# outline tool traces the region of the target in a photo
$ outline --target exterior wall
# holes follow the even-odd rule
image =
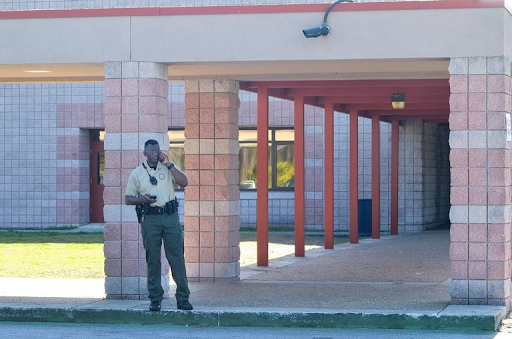
[[[449,145],[448,141],[449,135],[449,127],[447,124],[425,123],[423,129],[424,133],[423,146],[423,195],[422,199],[423,207],[423,225],[427,228],[434,227],[438,225],[449,223],[450,197],[450,175],[449,152]]]
[[[450,213],[451,229],[450,257],[452,262],[451,296],[453,304],[503,305],[510,309],[511,277],[511,143],[507,138],[507,117],[510,118],[511,108],[511,94],[510,59],[502,57],[482,58],[456,58],[451,60],[450,71],[450,123],[451,209]]]
[[[88,83],[84,84],[46,84],[0,85],[0,109],[3,113],[0,134],[4,146],[0,151],[5,161],[0,164],[0,200],[1,204],[0,228],[9,229],[59,227],[87,223],[89,219],[89,177],[88,128],[104,129],[103,107],[104,83]],[[447,197],[446,158],[446,131],[436,125],[417,122],[403,122],[400,128],[400,231],[417,231],[444,221],[446,217],[436,219],[437,212],[446,216],[448,205]],[[307,106],[305,122],[306,188],[306,226],[308,230],[323,230],[323,110]],[[335,231],[348,231],[348,171],[349,167],[348,150],[349,131],[348,115],[339,112],[335,116]],[[389,231],[390,167],[390,124],[381,121],[381,230]],[[371,199],[371,121],[361,117],[359,121],[360,160],[359,181],[360,199]],[[283,227],[294,227],[294,192],[269,192],[269,225]],[[169,128],[184,128],[184,85],[180,82],[169,82],[168,109]],[[293,102],[270,97],[269,126],[293,126]],[[240,90],[240,102],[239,127],[256,127],[256,94]],[[243,226],[256,226],[256,192],[242,191],[240,201],[240,215]],[[30,181],[21,185],[13,192],[13,176],[8,169],[22,165],[22,157],[35,160],[36,171],[26,178]],[[11,204],[11,197],[19,196],[33,207],[22,211]],[[181,199],[180,218],[183,223],[183,192],[176,195]],[[24,138],[30,140],[27,145],[15,143]],[[413,164],[415,168],[406,165]]]
[[[415,232],[449,222],[449,192],[450,184],[448,159],[449,155],[448,134],[447,126],[419,121],[401,121],[399,129],[399,231]]]
[[[88,131],[80,128],[103,128],[103,101],[104,85],[100,83],[93,84],[6,84],[0,85],[0,156],[3,160],[0,164],[0,229],[12,229],[41,228],[72,225],[88,222],[89,214],[89,144]],[[22,207],[13,201],[24,200]]]

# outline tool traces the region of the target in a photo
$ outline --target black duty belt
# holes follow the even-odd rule
[[[168,202],[167,202],[165,206],[161,207],[150,207],[150,206],[146,204],[145,206],[144,213],[148,215],[155,214],[172,214],[176,212],[178,212],[178,208],[179,204],[176,198],[175,199]]]
[[[165,207],[149,207],[147,211],[147,214],[151,215],[152,214],[167,214]]]
[[[144,221],[144,216],[153,214],[156,215],[166,214],[170,215],[178,212],[178,208],[179,204],[177,198],[166,203],[165,207],[150,207],[149,204],[139,204],[135,206],[135,209],[137,214],[138,222],[141,223]]]

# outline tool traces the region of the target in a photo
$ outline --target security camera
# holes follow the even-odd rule
[[[302,31],[305,37],[308,38],[317,38],[321,36],[326,36],[330,34],[330,28],[327,24],[327,19],[330,12],[333,8],[334,7],[340,3],[345,2],[353,2],[353,0],[336,0],[334,3],[329,6],[324,15],[323,23],[322,26],[314,28],[306,29]]]
[[[318,27],[302,30],[303,33],[306,38],[316,38],[321,36],[325,36],[329,35],[330,31],[330,30],[329,26],[325,25],[323,26]]]

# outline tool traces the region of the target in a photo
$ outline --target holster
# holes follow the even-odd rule
[[[135,206],[136,213],[137,215],[139,225],[140,224],[144,221],[144,216],[149,213],[148,212],[149,208],[149,204],[139,204]]]
[[[178,208],[179,204],[177,198],[166,203],[165,208],[165,210],[168,215],[178,212]]]

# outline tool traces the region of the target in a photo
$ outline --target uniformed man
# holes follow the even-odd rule
[[[188,183],[186,176],[170,161],[165,153],[161,152],[158,142],[154,140],[147,140],[143,153],[147,160],[135,169],[130,175],[126,189],[125,203],[129,205],[142,205],[144,212],[141,227],[144,247],[146,251],[147,273],[147,286],[151,302],[149,311],[156,312],[160,311],[164,291],[161,285],[161,247],[163,239],[165,254],[170,265],[173,278],[177,286],[176,290],[177,308],[184,310],[192,310],[193,306],[189,302],[189,291],[184,258],[184,247],[183,232],[179,223],[178,206],[174,191],[174,182],[184,188]]]

